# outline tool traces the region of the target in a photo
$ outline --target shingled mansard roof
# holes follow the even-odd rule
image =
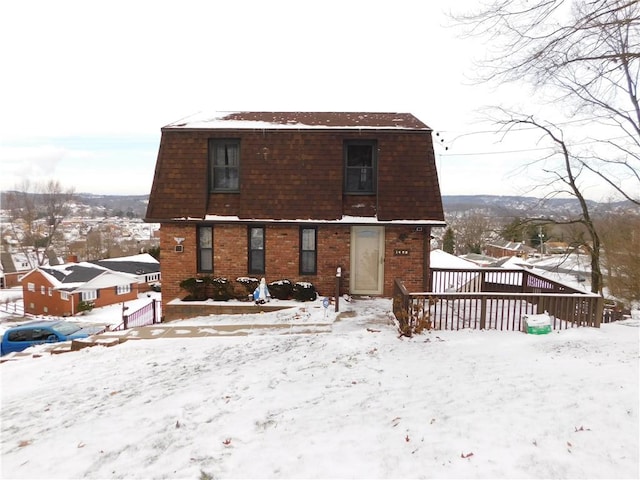
[[[198,113],[172,123],[163,128],[168,129],[370,129],[419,130],[432,131],[429,127],[409,113],[377,113],[355,112],[215,112],[211,113]]]
[[[318,222],[372,225],[445,225],[433,150],[430,128],[410,113],[340,112],[217,112],[192,115],[163,127],[149,203],[145,218],[146,222],[188,222],[207,221],[223,223]],[[363,139],[374,136],[385,155],[379,158],[375,207],[364,210],[343,208],[343,140],[348,139]],[[243,140],[240,194],[209,191],[208,140],[227,137]],[[395,166],[404,161],[401,170]],[[269,157],[270,147],[274,153]]]

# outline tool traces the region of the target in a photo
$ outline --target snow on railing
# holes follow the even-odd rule
[[[15,315],[24,316],[24,306],[22,301],[7,301],[3,302],[0,302],[0,310],[6,313]]]

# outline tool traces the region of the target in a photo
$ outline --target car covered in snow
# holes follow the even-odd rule
[[[106,328],[102,325],[91,325],[81,324],[60,320],[38,320],[12,327],[6,330],[2,338],[0,345],[0,355],[5,355],[9,353],[22,351],[32,346],[41,344],[62,342],[80,338],[85,338],[103,332]]]

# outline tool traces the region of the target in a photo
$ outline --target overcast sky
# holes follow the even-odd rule
[[[458,39],[445,14],[450,1],[376,0],[347,0],[119,1],[17,1],[0,2],[0,43],[2,47],[2,74],[0,78],[0,190],[13,189],[27,179],[35,182],[53,178],[79,192],[102,194],[149,194],[162,126],[199,111],[381,111],[413,113],[433,129],[442,194],[523,194],[532,181],[516,174],[516,167],[532,155],[522,151],[539,147],[531,139],[502,141],[492,125],[478,122],[480,107],[507,97],[527,97],[525,86],[513,86],[494,92],[483,86],[471,86],[467,74],[473,71],[472,59],[485,51],[480,42]],[[456,7],[478,4],[471,0],[459,0]]]

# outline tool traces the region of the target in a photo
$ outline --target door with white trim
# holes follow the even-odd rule
[[[385,234],[384,227],[368,226],[352,226],[351,231],[350,272],[350,292],[353,294],[368,295],[381,295],[383,291],[384,269],[384,240]]]

